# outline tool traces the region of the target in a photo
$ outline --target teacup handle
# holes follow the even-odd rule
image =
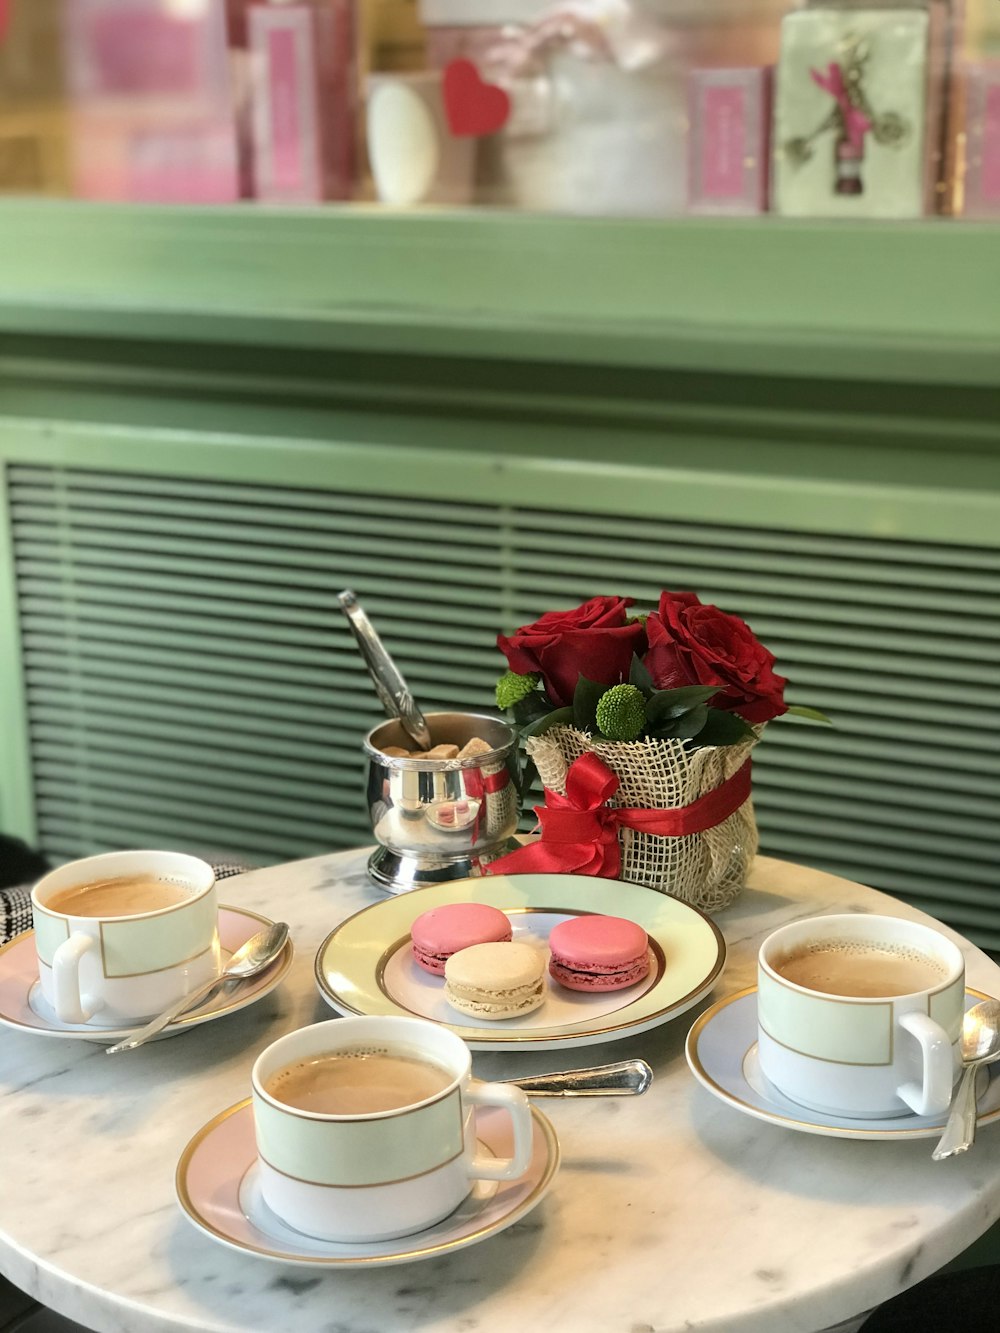
[[[80,962],[84,955],[98,947],[95,939],[87,934],[74,933],[55,950],[52,963],[54,1003],[57,1015],[62,1022],[80,1024],[88,1022],[101,1007],[99,1000],[90,1009],[85,1008],[80,981]]]
[[[508,1159],[500,1159],[480,1153],[474,1157],[469,1167],[469,1174],[472,1178],[492,1180],[509,1180],[521,1177],[528,1171],[533,1154],[533,1134],[531,1109],[526,1094],[520,1089],[504,1083],[488,1083],[472,1080],[466,1094],[466,1100],[474,1106],[496,1106],[507,1110],[512,1119],[514,1140],[513,1156]]]
[[[900,1025],[916,1038],[922,1049],[923,1077],[922,1084],[907,1082],[897,1088],[897,1093],[917,1116],[938,1116],[948,1111],[951,1102],[954,1083],[954,1057],[951,1043],[945,1030],[925,1014],[913,1011],[902,1014],[899,1019]]]

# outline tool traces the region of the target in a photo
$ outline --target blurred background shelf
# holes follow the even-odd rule
[[[770,726],[754,770],[763,851],[840,872],[920,904],[989,948],[1000,948],[995,882],[1000,820],[1000,410],[1000,229],[959,223],[871,224],[588,221],[493,213],[396,215],[369,210],[181,210],[6,201],[0,210],[0,829],[29,839],[55,860],[127,844],[200,846],[270,862],[368,841],[360,738],[379,713],[335,599],[341,587],[355,586],[426,706],[488,706],[501,665],[495,634],[599,592],[629,593],[648,606],[663,587],[688,588],[748,620],[792,681],[788,697],[832,714],[832,730],[786,721]]]

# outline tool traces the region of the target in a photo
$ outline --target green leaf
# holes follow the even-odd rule
[[[707,723],[709,711],[707,705],[701,704],[685,713],[674,721],[674,737],[678,739],[689,739],[697,737]]]
[[[664,740],[677,739],[674,729],[676,724],[676,720],[672,720],[663,726],[654,729],[652,728],[647,729],[644,738],[650,740]]]
[[[706,724],[696,737],[699,746],[725,746],[737,744],[754,736],[753,728],[740,716],[726,710],[709,708]]]
[[[540,736],[553,727],[561,725],[570,726],[574,725],[574,715],[572,707],[564,707],[548,713],[523,727],[520,734],[524,738],[531,736]]]
[[[516,702],[511,709],[515,723],[522,725],[533,721],[550,711],[540,692],[536,691]]]
[[[720,691],[716,686],[688,686],[672,690],[657,691],[647,702],[647,718],[650,726],[659,726],[704,705]]]
[[[580,674],[575,690],[572,709],[574,725],[581,730],[593,730],[596,726],[596,710],[598,701],[609,687],[590,680]]]
[[[790,705],[787,710],[787,713],[805,718],[812,721],[829,725],[833,725],[831,719],[819,710],[800,705]]]
[[[655,692],[655,685],[648,670],[638,656],[633,654],[629,678],[629,682],[638,688],[646,698]]]
[[[648,735],[656,739],[673,739],[686,740],[698,735],[706,723],[709,711],[706,705],[702,704],[677,717],[668,719],[658,726],[649,730]]]

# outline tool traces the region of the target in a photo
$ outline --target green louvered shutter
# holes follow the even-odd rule
[[[1000,554],[997,550],[644,519],[621,513],[578,515],[559,511],[554,494],[520,508],[192,480],[13,465],[9,477],[37,813],[44,850],[57,859],[136,844],[213,848],[268,862],[369,842],[360,736],[381,714],[335,600],[343,586],[355,588],[425,707],[489,707],[502,660],[492,645],[497,632],[597,593],[628,593],[648,608],[663,587],[691,590],[748,620],[792,681],[789,700],[819,706],[837,721],[831,730],[785,719],[771,726],[756,753],[755,794],[764,852],[846,875],[909,899],[990,948],[1000,948],[1000,899],[996,886],[1000,721],[993,706],[1000,680]]]

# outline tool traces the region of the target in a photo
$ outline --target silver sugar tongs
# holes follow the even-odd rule
[[[389,716],[397,718],[414,743],[423,750],[432,750],[434,743],[425,719],[402,676],[352,591],[346,590],[339,594],[338,600],[361,652],[381,703]]]

